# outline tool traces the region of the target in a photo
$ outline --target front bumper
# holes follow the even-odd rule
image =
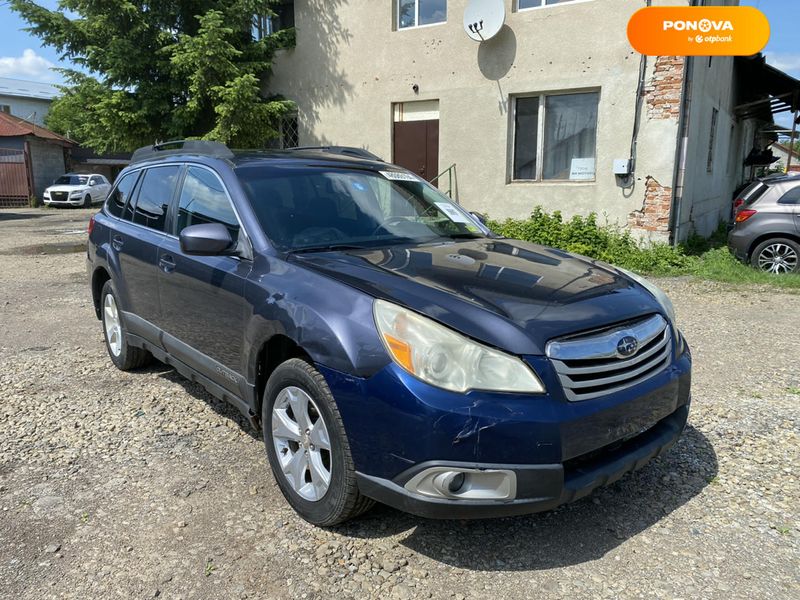
[[[510,465],[449,463],[433,462],[415,466],[393,480],[389,480],[358,473],[357,478],[360,490],[365,495],[399,510],[427,518],[452,519],[492,518],[526,514],[548,510],[584,497],[599,487],[611,484],[627,473],[637,470],[672,446],[680,436],[687,422],[689,407],[687,403],[645,432],[632,439],[597,452],[583,460],[557,464],[533,465]],[[506,501],[478,501],[454,499],[434,499],[413,494],[403,487],[417,472],[435,466],[476,469],[506,469],[515,472],[517,484],[517,498]]]
[[[55,200],[51,198],[43,198],[44,205],[55,205],[68,206],[66,205],[74,206],[78,206],[83,204],[83,197],[78,198],[70,198],[63,200]]]
[[[392,364],[366,380],[319,366],[333,393],[345,425],[361,491],[376,500],[414,514],[436,518],[478,518],[513,515],[541,511],[576,500],[638,468],[676,443],[686,423],[690,404],[691,356],[687,350],[665,369],[636,386],[592,400],[569,402],[564,395],[551,362],[542,357],[525,357],[544,383],[548,393],[536,396],[483,392],[453,393],[427,385]],[[412,477],[431,466],[511,470],[516,476],[516,493],[511,500],[483,500],[434,498],[413,492],[404,487]]]

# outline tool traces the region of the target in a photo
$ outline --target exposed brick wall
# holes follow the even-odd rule
[[[645,96],[648,119],[678,119],[681,105],[681,96],[684,73],[685,58],[678,56],[658,56],[655,60],[653,76],[645,88]]]
[[[655,179],[649,176],[646,178],[645,197],[642,208],[629,214],[628,219],[629,226],[636,229],[657,234],[668,234],[672,193],[672,188],[662,185]]]

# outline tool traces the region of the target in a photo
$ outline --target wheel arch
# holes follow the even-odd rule
[[[254,414],[260,417],[263,400],[263,391],[270,376],[281,363],[293,358],[299,358],[313,364],[313,359],[305,349],[293,339],[285,334],[277,333],[262,342],[256,353],[255,366],[255,383]]]
[[[111,277],[107,269],[101,266],[94,269],[92,275],[91,286],[93,305],[97,319],[101,319],[101,314],[100,297],[104,284],[111,279]]]

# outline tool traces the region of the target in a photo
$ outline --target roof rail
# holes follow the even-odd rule
[[[139,162],[164,156],[179,154],[196,154],[228,159],[232,158],[235,156],[225,144],[219,142],[202,140],[173,140],[175,141],[160,142],[137,149],[133,154],[131,159],[131,163]]]
[[[383,159],[372,153],[362,148],[343,146],[303,146],[301,147],[297,147],[287,148],[287,150],[294,151],[298,151],[313,150],[335,154],[338,154],[375,161],[384,162]]]

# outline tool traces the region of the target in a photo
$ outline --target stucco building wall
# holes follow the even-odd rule
[[[513,0],[506,0],[506,27],[493,39],[479,44],[466,37],[461,20],[468,0],[449,0],[447,23],[396,31],[395,2],[358,0],[295,0],[296,47],[277,56],[272,77],[265,84],[267,90],[297,101],[300,145],[330,144],[362,146],[390,161],[392,157],[393,103],[439,100],[439,172],[456,163],[461,202],[470,209],[488,213],[492,218],[525,217],[537,205],[569,215],[596,211],[613,223],[632,226],[650,238],[667,239],[678,142],[680,107],[684,73],[682,57],[647,58],[636,150],[636,172],[632,187],[621,187],[611,168],[614,160],[630,157],[639,85],[640,55],[633,51],[624,34],[625,23],[645,3],[628,0],[589,0],[518,12],[512,9]],[[595,181],[510,181],[513,152],[513,98],[521,94],[599,90]],[[705,208],[687,218],[706,225],[716,218],[728,186],[720,187],[717,181],[694,175],[692,181],[705,186],[695,197],[707,199]],[[707,111],[707,103],[724,93],[725,68],[718,60],[705,89],[695,117],[699,123]],[[725,116],[719,120],[717,144],[724,144],[731,125]],[[702,144],[692,133],[686,144],[691,157],[702,153]],[[674,0],[656,0],[653,5],[674,5]],[[714,177],[725,172],[724,159]],[[736,3],[720,0],[712,4]]]
[[[0,94],[0,106],[5,105],[10,106],[10,114],[42,126],[44,125],[44,119],[49,109],[51,101],[49,100],[6,95]]]

